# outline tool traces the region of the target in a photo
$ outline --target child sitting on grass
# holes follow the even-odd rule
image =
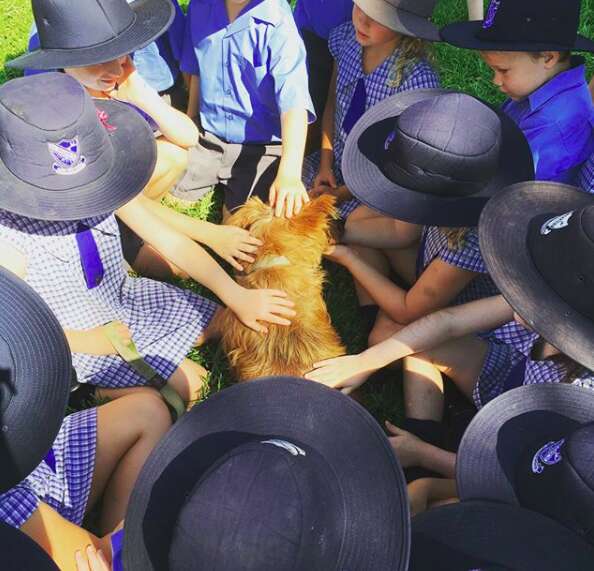
[[[225,192],[225,214],[244,203],[251,195],[258,196],[275,207],[275,215],[291,217],[309,199],[300,177],[308,123],[315,118],[307,86],[307,75],[304,46],[295,25],[289,4],[284,0],[191,0],[188,11],[184,49],[181,65],[182,71],[191,74],[188,115],[200,122],[201,132],[198,144],[190,149],[188,171],[172,193],[177,198],[187,202],[199,199],[212,185],[220,184]]]
[[[243,229],[217,225],[180,214],[160,204],[161,197],[170,190],[185,171],[187,164],[187,149],[197,141],[198,131],[193,122],[185,115],[164,102],[157,92],[143,80],[128,54],[165,30],[173,9],[171,0],[153,0],[151,10],[140,9],[138,4],[127,5],[126,0],[116,0],[113,7],[119,7],[119,12],[105,14],[93,3],[77,3],[64,12],[57,3],[41,1],[33,3],[33,12],[40,29],[40,49],[10,62],[14,67],[59,68],[79,81],[96,100],[121,100],[139,112],[160,135],[157,139],[157,163],[143,194],[153,200],[144,203],[146,209],[166,223],[170,229],[209,247],[237,270],[242,271],[241,261],[250,261],[260,242]],[[156,279],[169,279],[174,275],[188,277],[161,252],[142,239],[118,218],[122,240],[124,258],[137,273]],[[106,34],[123,27],[109,42],[88,48],[81,46],[81,37],[90,37],[100,24],[107,28]],[[143,28],[141,33],[125,27],[124,16],[135,17],[135,28]],[[48,27],[45,21],[49,21],[53,24]]]
[[[494,71],[493,82],[508,98],[502,108],[520,127],[529,141],[534,159],[536,180],[545,180],[574,183],[580,167],[594,150],[592,131],[594,124],[594,109],[585,76],[584,58],[572,56],[572,51],[594,51],[594,42],[578,34],[580,10],[580,0],[572,0],[562,4],[554,0],[492,0],[483,22],[461,22],[448,25],[441,30],[442,39],[455,46],[478,50],[486,64]]]
[[[132,338],[145,361],[159,374],[157,385],[167,381],[186,403],[195,401],[202,393],[206,370],[185,356],[190,349],[214,334],[211,323],[218,307],[216,303],[173,286],[142,278],[133,279],[124,271],[120,237],[114,211],[131,229],[165,255],[197,281],[213,291],[247,326],[263,332],[267,330],[261,321],[290,324],[283,316],[294,315],[284,293],[274,290],[248,290],[238,285],[198,244],[172,230],[145,205],[151,201],[140,194],[155,163],[155,144],[148,124],[125,104],[111,101],[93,101],[80,84],[66,74],[47,73],[8,82],[0,88],[0,126],[13,152],[0,154],[0,239],[22,254],[26,281],[43,297],[58,318],[68,337],[79,381],[111,390],[148,385],[148,379],[119,356],[105,324],[120,321],[121,337]],[[119,396],[127,391],[104,390],[105,396]]]

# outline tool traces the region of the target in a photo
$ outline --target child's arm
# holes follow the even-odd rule
[[[362,383],[360,379],[362,375],[369,374],[407,356],[432,349],[449,340],[478,332],[492,329],[513,320],[513,311],[502,296],[494,296],[454,307],[447,308],[424,317],[397,332],[391,337],[357,355],[339,357],[314,364],[314,369],[306,375],[306,378],[320,382],[334,388],[351,390]]]
[[[188,116],[169,105],[161,98],[157,92],[144,81],[136,70],[132,61],[128,56],[124,69],[124,80],[108,95],[115,99],[133,104],[149,115],[154,120],[163,136],[176,145],[187,148],[196,144],[198,140],[198,130],[195,124]]]
[[[3,241],[0,241],[0,266],[10,271],[20,278],[25,279],[27,271],[27,257],[7,242]]]
[[[328,186],[334,188],[337,186],[333,171],[334,154],[333,151],[334,126],[334,121],[336,102],[337,66],[335,61],[333,71],[329,87],[327,99],[322,119],[321,132],[320,164],[318,173],[313,182],[312,187],[314,190],[320,186]]]
[[[386,428],[390,434],[389,440],[392,447],[401,464],[404,468],[413,467],[421,467],[443,475],[449,478],[455,478],[455,472],[456,454],[442,449],[426,442],[417,436],[394,425],[387,420],[385,423]]]
[[[106,334],[106,326],[99,326],[92,329],[82,330],[74,330],[68,329],[64,330],[65,335],[70,349],[72,353],[81,353],[102,356],[119,354]],[[132,339],[128,326],[121,322],[118,322],[118,334],[125,344]]]
[[[419,240],[422,230],[422,226],[409,223],[386,216],[377,215],[376,216],[353,221],[349,220],[345,226],[345,231],[341,241],[345,244],[365,246],[366,247],[380,249],[397,249],[410,247]]]
[[[20,529],[42,547],[51,557],[62,571],[76,571],[75,552],[81,550],[85,550],[89,544],[101,550],[111,564],[111,554],[110,535],[100,538],[81,527],[74,524],[64,518],[56,511],[45,503],[41,502],[37,509]]]
[[[400,324],[406,325],[425,315],[447,306],[470,282],[478,274],[451,265],[438,259],[431,262],[411,289],[407,291],[398,286],[363,260],[350,248],[338,245],[328,257],[346,267],[384,312],[394,321]]]
[[[188,99],[187,114],[190,119],[195,119],[199,114],[199,106],[200,94],[199,79],[197,75],[189,75],[189,82]]]
[[[197,281],[215,293],[237,316],[245,325],[259,332],[267,333],[266,327],[258,322],[265,321],[281,325],[289,325],[290,321],[285,317],[292,317],[296,312],[290,308],[295,304],[286,299],[286,295],[283,291],[266,289],[254,290],[245,288],[236,283],[210,255],[199,245],[188,237],[168,226],[146,206],[148,199],[141,195],[119,209],[117,213],[118,217],[144,240]]]
[[[255,260],[251,255],[255,253],[262,242],[249,234],[247,230],[233,226],[225,225],[218,225],[182,214],[151,200],[145,203],[145,207],[151,211],[173,228],[194,240],[211,248],[223,259],[239,271],[243,270],[240,260],[251,263]]]
[[[301,180],[301,176],[307,131],[307,110],[294,108],[281,114],[282,152],[277,176],[270,189],[270,205],[274,207],[276,216],[285,216],[289,218],[300,212],[303,205],[310,201],[307,192]]]

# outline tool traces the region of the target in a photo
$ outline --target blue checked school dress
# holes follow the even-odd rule
[[[480,408],[504,392],[519,386],[531,384],[558,383],[564,381],[568,373],[563,363],[553,359],[535,360],[531,358],[532,350],[539,338],[536,336],[527,354],[528,356],[516,350],[513,346],[495,341],[490,343],[482,370],[478,378],[473,391],[473,399],[476,406]],[[594,389],[594,372],[587,370],[570,381],[575,385],[589,389]]]
[[[439,87],[439,78],[427,61],[419,60],[406,71],[402,83],[397,86],[392,85],[392,73],[399,54],[398,49],[371,73],[366,75],[363,71],[361,45],[357,42],[355,29],[352,22],[346,22],[330,32],[328,47],[337,65],[336,107],[335,111],[333,148],[334,156],[334,172],[337,184],[344,184],[340,165],[348,134],[358,119],[371,107],[388,97],[407,90]],[[304,159],[303,182],[306,188],[310,188],[319,169],[320,153],[316,152]],[[354,199],[342,204],[340,210],[342,218],[346,218],[360,203]]]
[[[77,412],[65,418],[52,447],[44,459],[27,478],[10,490],[0,495],[0,521],[17,528],[21,527],[31,516],[42,502],[53,508],[64,518],[77,525],[81,525],[84,517],[90,493],[94,470],[97,435],[97,408]]]
[[[461,269],[479,274],[465,287],[453,301],[451,305],[458,305],[501,294],[489,275],[481,254],[477,228],[469,228],[463,240],[463,245],[459,248],[450,248],[446,234],[439,227],[426,225],[423,229],[417,264],[417,277],[423,272],[433,260],[440,259],[447,264]],[[487,340],[495,340],[510,345],[521,354],[528,355],[532,347],[537,335],[516,322],[512,321],[492,331],[486,332],[480,336]]]
[[[71,222],[51,222],[32,219],[0,210],[0,238],[6,240],[27,257],[28,266],[25,281],[35,289],[50,307],[64,329],[88,330],[115,320],[123,322],[130,328],[134,342],[144,359],[165,379],[169,378],[210,323],[218,305],[189,291],[167,284],[144,278],[131,278],[124,269],[119,229],[114,214]],[[146,380],[118,356],[101,356],[73,353],[73,363],[79,381],[107,388],[133,387],[146,384]],[[80,250],[81,228],[83,237],[95,243],[104,275],[97,285],[89,289],[88,281],[89,277],[83,266]]]

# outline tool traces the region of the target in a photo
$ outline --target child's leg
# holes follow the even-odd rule
[[[185,403],[191,406],[203,397],[204,390],[206,386],[207,373],[206,369],[197,363],[187,358],[185,358],[180,364],[169,379],[168,383],[180,396]]]
[[[166,281],[176,277],[183,279],[187,279],[189,275],[163,256],[149,244],[143,244],[132,263],[130,264],[134,271],[143,276],[160,281]]]
[[[444,400],[442,375],[436,367],[422,359],[407,356],[403,364],[403,382],[405,417],[419,420],[441,422],[443,417]]]
[[[93,478],[88,505],[88,510],[103,496],[100,527],[102,534],[109,533],[123,520],[131,493],[139,473],[149,455],[171,425],[170,414],[162,400],[155,394],[137,393],[111,402],[97,409],[97,445]]]
[[[163,137],[156,140],[157,148],[157,160],[153,174],[143,192],[149,198],[158,201],[181,179],[188,165],[188,150],[172,143]]]

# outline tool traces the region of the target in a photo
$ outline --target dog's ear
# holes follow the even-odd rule
[[[242,206],[227,219],[226,224],[240,227],[248,230],[255,222],[265,219],[272,219],[273,215],[271,207],[263,202],[259,197],[252,197]]]
[[[335,206],[335,197],[330,195],[323,195],[306,204],[298,215],[290,219],[291,225],[295,233],[303,236],[312,235],[318,233],[328,234],[331,221],[339,216]]]

